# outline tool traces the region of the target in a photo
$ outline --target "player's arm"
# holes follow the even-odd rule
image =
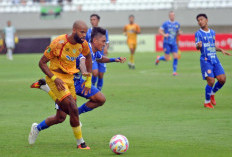
[[[106,63],[117,62],[124,63],[126,60],[126,58],[124,57],[113,58],[109,58],[105,56],[101,56],[103,57],[100,59],[95,60],[100,63]]]
[[[126,26],[124,26],[123,33],[126,37],[127,35],[127,30]]]
[[[109,41],[108,31],[106,31],[106,43],[104,49],[104,55],[107,56],[108,55]]]
[[[164,37],[168,37],[169,36],[168,32],[166,35],[163,28],[161,28],[163,27],[159,28],[159,33]]]
[[[223,49],[216,46],[215,47],[216,51],[222,52],[225,56],[226,55],[230,56],[232,55]]]
[[[104,48],[104,55],[107,56],[108,54],[109,43],[106,43],[106,44]]]
[[[86,58],[85,61],[86,72],[90,75],[86,75],[86,80],[84,86],[85,84],[85,86],[82,92],[83,92],[85,96],[86,95],[91,91],[92,81],[91,83],[92,79],[92,60],[91,53],[89,53],[84,57]]]
[[[141,33],[141,29],[140,29],[139,25],[137,25],[136,30],[136,34],[140,34]]]
[[[64,85],[63,87],[64,82],[60,79],[55,76],[50,70],[48,67],[47,63],[51,60],[49,59],[44,55],[43,55],[40,60],[39,62],[39,66],[44,73],[45,74],[54,81],[56,85],[58,90],[60,91],[65,89]]]
[[[198,32],[196,32],[195,35],[195,39],[196,49],[199,50],[202,48],[202,42]]]
[[[91,76],[91,73],[87,72],[86,66],[85,61],[86,63],[86,59],[84,56],[80,58],[80,66],[79,64],[80,70],[82,75],[86,77],[89,76]]]

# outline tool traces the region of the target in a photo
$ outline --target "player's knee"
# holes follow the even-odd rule
[[[65,121],[66,117],[67,116],[59,116],[57,119],[57,123],[61,123]]]
[[[226,77],[223,78],[219,80],[218,80],[220,84],[224,85],[226,81]]]
[[[106,99],[104,95],[102,93],[101,96],[98,97],[96,101],[97,101],[99,107],[100,106],[101,106],[105,103]]]
[[[209,79],[211,80],[207,80],[209,86],[213,87],[213,86],[215,82],[215,80],[213,79]]]
[[[78,109],[74,100],[72,99],[70,99],[68,106],[69,115],[72,116],[78,116],[79,115],[78,110]]]

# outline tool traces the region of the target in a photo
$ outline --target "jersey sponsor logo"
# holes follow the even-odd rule
[[[64,40],[60,40],[59,42],[60,44],[64,43]]]
[[[204,47],[210,47],[210,43],[204,43]]]
[[[74,61],[79,57],[71,57],[67,55],[66,56],[67,60],[70,61]]]
[[[46,52],[49,53],[50,53],[51,49],[52,48],[48,47]]]

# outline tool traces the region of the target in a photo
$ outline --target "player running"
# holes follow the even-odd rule
[[[135,23],[134,20],[135,19],[134,15],[130,15],[129,18],[129,25],[128,23],[125,27],[124,25],[124,29],[123,31],[124,33],[127,37],[127,44],[130,50],[130,62],[128,62],[129,69],[135,69],[135,65],[134,56],[137,45],[137,34],[140,34],[140,26]]]
[[[81,70],[81,73],[79,72],[75,74],[74,75],[74,83],[77,96],[78,95],[87,99],[89,99],[89,101],[85,103],[81,106],[78,108],[79,114],[80,114],[91,111],[93,109],[103,105],[105,102],[105,97],[96,87],[92,85],[91,87],[91,91],[90,92],[86,92],[84,86],[84,81],[81,74],[84,74],[86,75],[87,71],[85,65],[85,58],[81,53],[80,55],[76,61],[76,68]],[[102,56],[100,52],[103,48],[105,44],[105,30],[101,28],[97,27],[96,26],[93,30],[92,41],[89,45],[90,51],[93,57],[92,56],[93,61],[95,58],[99,62],[107,63],[112,62],[119,62],[124,63],[126,59],[126,58],[122,57],[114,58],[107,58],[106,56]],[[51,116],[46,119],[39,124],[37,126],[37,133],[33,141],[34,144],[36,142],[35,141],[38,135],[39,131],[43,130],[51,126],[56,124],[61,123],[65,120],[67,115],[66,113],[62,111],[58,105],[56,105],[56,109],[57,109],[56,115]],[[50,89],[47,85],[44,79],[42,79],[32,84],[31,88],[39,88],[45,91],[56,101],[56,97],[52,96],[54,95]]]
[[[198,14],[196,18],[200,27],[200,31],[199,29],[195,34],[195,36],[196,48],[201,51],[201,55],[200,60],[201,70],[203,79],[207,81],[207,84],[205,88],[205,100],[204,107],[210,108],[214,108],[213,104],[214,105],[216,105],[215,96],[214,96],[217,91],[222,88],[225,83],[226,79],[226,76],[223,68],[216,54],[216,50],[221,52],[225,55],[227,55],[231,56],[231,54],[216,46],[215,43],[215,31],[211,29],[208,28],[208,19],[206,14]],[[214,86],[215,81],[215,77],[218,80]]]
[[[165,55],[163,56],[157,56],[155,63],[157,66],[160,60],[161,61],[169,61],[171,57],[170,58],[170,53],[172,53],[174,59],[173,62],[173,76],[176,76],[177,74],[178,56],[178,49],[177,36],[179,35],[180,29],[180,24],[176,21],[175,20],[175,13],[172,11],[170,11],[169,14],[169,20],[163,23],[164,24],[160,27],[159,32],[164,38],[163,43],[163,48]]]
[[[105,63],[101,63],[96,61],[93,62],[92,71],[92,83],[95,87],[96,81],[97,83],[97,87],[101,92],[101,90],[103,86],[103,80],[104,74],[106,71],[106,65]],[[92,27],[88,29],[86,37],[86,39],[90,44],[91,40],[91,34],[93,27],[98,27],[98,25],[100,21],[100,16],[97,14],[92,14],[90,17],[90,22],[92,26]],[[106,29],[106,44],[101,52],[101,55],[107,56],[108,52],[109,43],[108,32]]]
[[[85,40],[87,29],[87,25],[82,21],[76,21],[73,25],[72,34],[68,35],[67,34],[59,36],[55,39],[50,44],[45,51],[44,54],[40,60],[39,65],[42,70],[46,75],[46,81],[51,90],[53,95],[52,94],[53,99],[57,98],[58,99],[57,103],[62,110],[63,111],[70,116],[70,124],[73,130],[74,135],[77,141],[77,148],[82,149],[90,149],[85,143],[84,138],[83,140],[81,128],[79,122],[79,118],[78,109],[76,105],[76,96],[74,84],[74,73],[78,73],[80,71],[76,67],[76,59],[80,53],[84,55],[86,59],[86,64],[87,72],[91,74],[92,68],[92,63],[91,54],[89,49],[88,44]],[[29,136],[29,145],[34,143],[39,131],[36,123],[33,123],[31,129]],[[88,93],[91,87],[91,75],[87,77],[85,84],[85,89]],[[50,66],[47,65],[48,62],[50,62]]]

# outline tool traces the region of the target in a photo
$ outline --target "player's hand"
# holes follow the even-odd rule
[[[87,76],[91,76],[91,73],[87,72],[83,72],[82,75],[82,76],[87,77]]]
[[[82,91],[81,93],[85,95],[87,95],[89,93],[90,95],[91,91],[91,88],[86,87],[85,85],[86,81],[84,82],[83,82],[81,86],[83,90]]]
[[[201,41],[197,43],[197,48],[200,48],[198,49],[202,48],[202,41]]]
[[[221,51],[223,54],[224,55],[232,56],[231,54],[224,50]]]
[[[115,58],[117,59],[114,61],[118,62],[123,63],[127,60],[126,59],[125,57],[119,57],[121,58]]]
[[[65,90],[65,88],[63,84],[65,83],[61,80],[62,79],[56,78],[54,81],[59,92],[60,91]]]
[[[164,37],[168,37],[169,36],[168,32],[167,34],[164,34]]]

